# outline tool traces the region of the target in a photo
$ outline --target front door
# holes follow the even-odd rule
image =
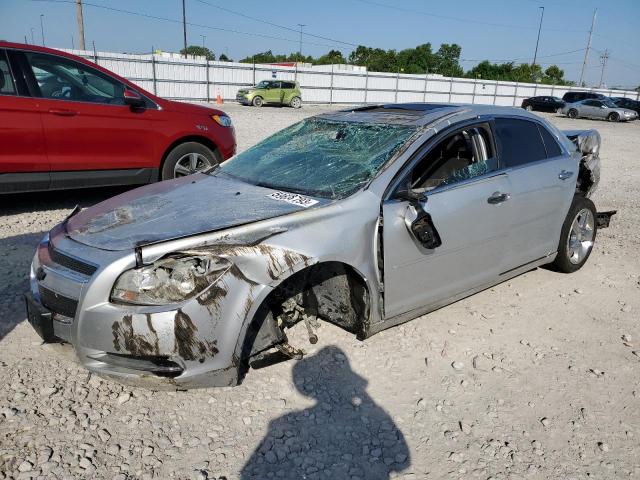
[[[27,52],[25,54],[41,95],[39,100],[47,145],[47,154],[53,175],[62,171],[131,169],[158,166],[159,161],[155,146],[156,136],[153,132],[150,111],[143,109],[132,109],[124,103],[124,84],[99,71],[78,62],[54,55]]]
[[[268,103],[281,103],[281,81],[271,81],[268,90],[266,90],[265,95],[265,101]]]
[[[496,279],[503,267],[502,256],[512,216],[510,197],[510,180],[507,173],[499,167],[490,126],[486,123],[466,127],[450,134],[434,145],[407,173],[401,184],[409,185],[411,192],[424,192],[424,198],[413,202],[393,194],[383,205],[384,299],[384,312],[387,319],[409,311],[435,306],[452,297]],[[434,247],[427,246],[416,234],[413,222],[417,216],[427,213],[440,244]]]
[[[49,185],[49,163],[46,157],[44,134],[38,100],[29,96],[26,85],[20,76],[20,66],[15,62],[10,65],[5,51],[0,50],[0,174],[10,174],[0,176],[0,192],[6,192],[19,189],[17,176],[12,174],[18,174],[24,181],[29,183],[29,189],[46,189]]]

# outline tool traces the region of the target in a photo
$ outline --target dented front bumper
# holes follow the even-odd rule
[[[109,300],[112,287],[120,272],[135,266],[135,252],[113,252],[82,245],[63,234],[62,229],[54,229],[39,245],[31,267],[30,319],[35,326],[42,323],[50,334],[42,336],[45,341],[67,342],[72,345],[81,364],[95,373],[116,378],[122,382],[154,388],[189,388],[209,386],[229,386],[237,384],[241,373],[236,348],[245,317],[254,313],[252,300],[266,294],[269,289],[248,281],[231,268],[213,285],[197,296],[174,306],[141,306],[114,304]],[[43,322],[35,321],[39,315]],[[44,330],[36,328],[39,334]]]

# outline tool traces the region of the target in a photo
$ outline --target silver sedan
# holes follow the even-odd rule
[[[634,111],[616,106],[610,99],[589,99],[567,104],[560,112],[571,118],[578,118],[582,117],[586,118],[603,119],[614,122],[635,120],[639,115]]]
[[[254,361],[283,356],[300,359],[305,351],[288,342],[287,331],[297,325],[312,344],[323,340],[317,329],[320,322],[330,322],[364,340],[377,332],[417,317],[547,263],[567,274],[583,267],[592,250],[598,226],[606,226],[589,197],[598,183],[600,138],[596,131],[561,132],[540,117],[516,108],[472,105],[426,104],[395,104],[364,107],[319,115],[290,126],[212,170],[135,189],[72,215],[43,238],[32,261],[31,292],[27,299],[29,321],[46,342],[70,342],[82,364],[93,372],[140,384],[178,388],[236,385]]]

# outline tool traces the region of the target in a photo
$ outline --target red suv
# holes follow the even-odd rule
[[[189,174],[225,160],[234,154],[236,147],[235,134],[230,118],[220,111],[200,106],[161,99],[105,69],[79,57],[51,49],[28,45],[0,42],[0,193],[129,184],[142,184]]]

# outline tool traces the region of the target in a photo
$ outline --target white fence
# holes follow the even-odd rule
[[[300,84],[304,102],[311,103],[348,104],[404,102],[438,102],[469,103],[519,106],[523,99],[533,96],[545,95],[561,97],[566,91],[592,91],[606,95],[640,99],[640,92],[606,89],[594,89],[526,83],[447,77],[436,75],[420,75],[351,71],[336,67],[318,69],[186,59],[178,59],[152,55],[137,55],[71,50],[64,50],[95,62],[161,97],[182,100],[211,101],[219,94],[225,101],[234,99],[239,88],[250,86],[265,79],[297,80]]]

